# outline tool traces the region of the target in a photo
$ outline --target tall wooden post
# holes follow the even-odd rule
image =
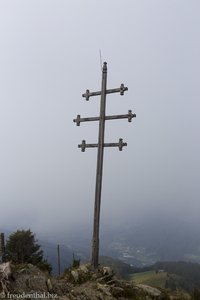
[[[91,92],[88,90],[86,90],[86,94],[81,95],[87,99],[88,101],[91,96],[96,96],[101,95],[100,110],[100,116],[98,117],[83,118],[79,115],[73,120],[79,127],[81,122],[94,121],[99,121],[99,131],[98,144],[86,144],[86,141],[84,139],[78,146],[84,153],[86,148],[98,148],[97,157],[96,183],[95,194],[94,217],[93,229],[92,252],[91,265],[97,270],[99,263],[99,239],[100,217],[101,194],[102,186],[103,164],[104,147],[118,147],[121,152],[123,148],[128,143],[124,143],[122,138],[120,138],[118,143],[104,143],[105,127],[105,121],[107,120],[122,119],[127,118],[129,123],[133,120],[131,119],[137,116],[133,114],[131,110],[128,111],[128,114],[122,115],[118,115],[106,116],[106,95],[109,94],[119,92],[121,96],[125,94],[123,93],[129,89],[122,84],[121,84],[120,88],[112,89],[107,90],[107,64],[108,63],[104,62],[102,72],[102,80],[101,91],[95,92]]]
[[[99,129],[98,146],[97,160],[96,181],[95,198],[94,213],[93,233],[92,248],[92,264],[96,269],[98,266],[99,244],[99,237],[100,215],[101,195],[102,185],[103,163],[104,146],[105,124],[105,120],[106,100],[106,96],[107,74],[107,65],[108,64],[104,63],[102,73],[102,81],[100,111]]]
[[[60,246],[58,243],[57,248],[57,252],[58,266],[58,274],[59,276],[61,272],[60,269]]]
[[[5,248],[5,240],[4,233],[0,233],[0,254],[2,263],[6,261]]]

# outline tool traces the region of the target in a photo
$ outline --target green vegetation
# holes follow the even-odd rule
[[[73,252],[73,259],[72,264],[72,268],[78,268],[80,265],[80,259],[75,259],[75,256]]]
[[[49,263],[43,257],[43,251],[42,251],[40,246],[35,239],[35,235],[29,230],[17,230],[17,231],[11,234],[6,244],[6,258],[16,264],[25,264],[30,263],[37,266],[44,271],[52,272],[51,271],[51,267]]]
[[[177,299],[185,299],[200,300],[200,264],[187,262],[159,262],[150,267],[141,268],[139,272],[133,274],[129,277],[137,284],[146,284],[155,287],[161,288],[166,290],[170,293],[175,293]],[[190,294],[192,298],[188,296]]]
[[[158,262],[152,267],[150,268],[156,270],[160,269],[164,269],[170,275],[166,284],[166,287],[174,290],[178,288],[182,289],[190,293],[195,289],[199,289],[200,287],[200,264],[187,262]]]
[[[155,287],[165,288],[166,281],[167,277],[167,273],[165,272],[157,273],[153,270],[154,271],[150,271],[139,273],[133,274],[133,276],[131,276],[131,279],[135,282],[133,283],[140,284],[146,284]]]
[[[200,300],[200,289],[195,289],[192,294],[191,300]]]

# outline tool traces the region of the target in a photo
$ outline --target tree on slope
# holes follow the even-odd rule
[[[41,246],[39,245],[35,239],[35,235],[30,230],[18,230],[10,235],[8,240],[6,244],[6,253],[7,259],[12,260],[13,263],[22,264],[26,263],[30,263],[46,270],[51,271],[51,267],[47,261],[43,258],[43,251],[41,250]]]

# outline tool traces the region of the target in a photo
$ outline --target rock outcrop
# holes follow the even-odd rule
[[[15,281],[11,282],[8,287],[9,293],[7,296],[0,295],[2,299],[15,298],[37,299],[42,298],[68,300],[113,300],[117,299],[124,300],[128,299],[143,300],[161,300],[168,299],[160,290],[143,285],[139,285],[135,286],[131,281],[118,280],[113,273],[113,271],[108,267],[103,267],[94,272],[89,264],[82,265],[75,269],[68,270],[61,276],[57,278],[51,277],[38,269],[38,268],[30,264],[29,264],[22,268],[14,269],[14,275]]]

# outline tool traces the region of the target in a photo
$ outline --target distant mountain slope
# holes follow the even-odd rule
[[[102,221],[100,236],[100,255],[107,256],[120,259],[126,263],[139,267],[151,265],[158,261],[188,261],[200,263],[200,236],[199,227],[192,223],[187,222],[183,216],[165,216],[155,213],[155,216],[145,216],[145,218],[140,220],[135,220],[133,219],[127,220],[126,224],[119,224],[115,226],[108,225]],[[81,253],[86,257],[90,256],[91,239],[92,235],[90,226],[86,226],[83,228],[75,228],[68,238],[68,244]],[[59,240],[63,240],[61,236]]]
[[[151,266],[143,268],[141,268],[138,274],[144,274],[145,276],[145,271],[148,278],[148,283],[152,282],[153,279],[157,276],[158,281],[160,277],[154,274],[163,274],[163,275],[167,274],[166,278],[165,287],[166,288],[168,288],[172,290],[182,289],[190,293],[195,289],[200,289],[200,264],[180,261],[178,262],[158,262]],[[136,276],[137,279],[140,276]]]
[[[155,270],[151,270],[151,271],[142,272],[138,273],[136,273],[130,277],[132,281],[136,284],[146,284],[155,287],[159,287],[164,289],[166,286],[167,277],[167,273],[165,272],[155,272]]]
[[[111,268],[118,277],[126,277],[134,272],[139,272],[140,269],[131,267],[130,265],[125,263],[118,259],[114,259],[110,257],[106,256],[101,256],[100,259],[100,264],[103,266],[107,266],[111,267]]]
[[[157,287],[163,288],[167,288],[171,290],[177,290],[177,289],[189,292],[190,293],[195,289],[200,289],[200,264],[196,263],[182,262],[183,261],[175,262],[158,262],[151,266],[147,267],[140,268],[132,267],[124,263],[119,260],[108,257],[100,257],[100,264],[110,266],[114,270],[116,274],[130,279],[138,283],[146,284]]]
[[[150,265],[158,261],[176,261],[185,260],[200,263],[200,234],[198,228],[192,226],[181,220],[170,218],[157,216],[156,218],[143,220],[140,224],[135,224],[130,222],[125,225],[118,228],[103,232],[101,244],[104,255],[113,256],[119,258],[128,263],[139,266],[146,265]]]

